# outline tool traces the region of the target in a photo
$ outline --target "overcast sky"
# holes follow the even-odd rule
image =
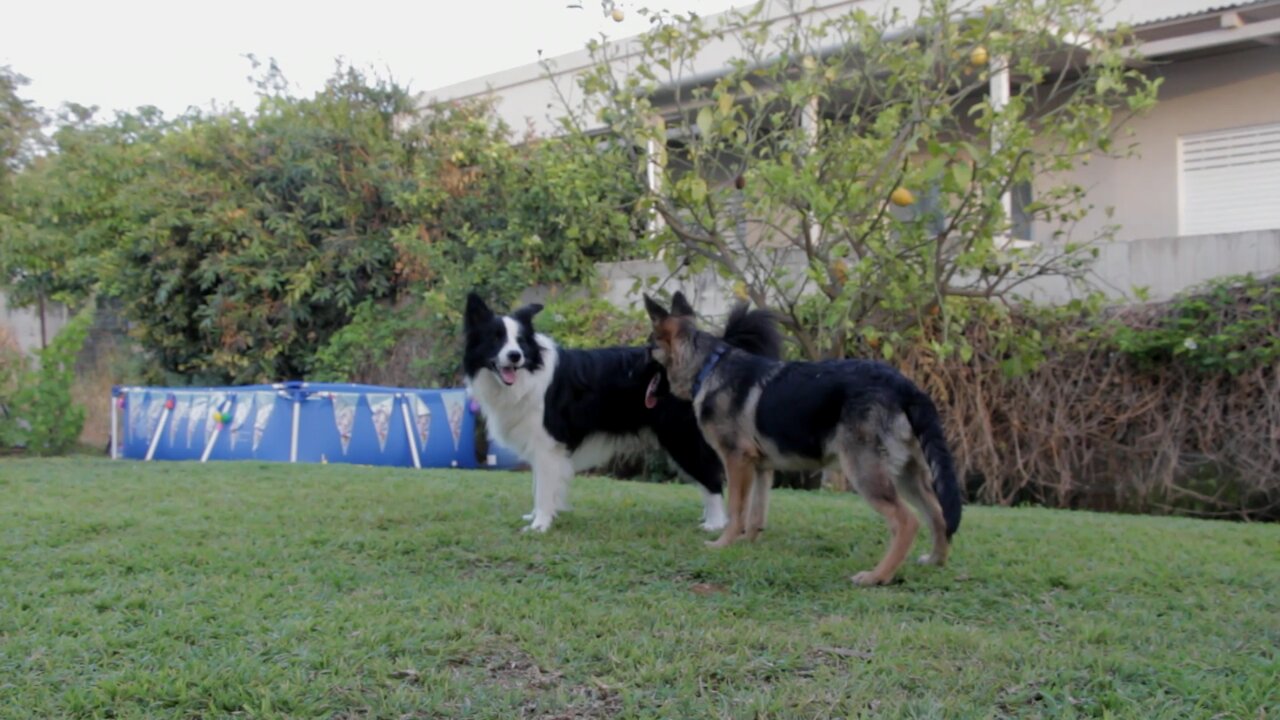
[[[637,34],[648,26],[635,10],[646,7],[711,14],[744,2],[731,0],[619,0],[625,19],[618,24],[604,14],[598,0],[420,0],[411,3],[382,0],[311,1],[239,0],[193,2],[186,0],[11,0],[0,9],[0,65],[8,65],[31,80],[23,95],[50,110],[69,100],[111,111],[153,104],[172,116],[191,106],[208,107],[212,101],[251,109],[255,104],[246,54],[275,59],[301,94],[315,91],[332,72],[335,58],[342,57],[361,67],[372,67],[416,91],[424,91],[536,61],[539,48],[550,56],[575,51],[604,31],[611,39]]]

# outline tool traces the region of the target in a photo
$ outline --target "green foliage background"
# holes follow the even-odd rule
[[[78,307],[94,296],[118,306],[147,359],[151,380],[182,384],[259,382],[345,372],[410,327],[436,327],[446,336],[456,329],[462,294],[474,287],[502,304],[526,286],[576,284],[591,278],[595,261],[617,257],[631,242],[630,210],[638,191],[610,152],[585,152],[569,143],[516,138],[483,104],[422,108],[399,84],[340,66],[321,92],[309,98],[292,97],[279,70],[272,64],[259,72],[260,103],[254,111],[198,112],[170,120],[151,107],[101,120],[90,108],[65,107],[51,135],[51,152],[25,156],[4,146],[13,172],[4,176],[0,218],[0,278],[15,305],[51,298]]]

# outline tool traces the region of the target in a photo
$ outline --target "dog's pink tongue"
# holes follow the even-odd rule
[[[644,402],[646,408],[651,409],[656,408],[657,400],[656,393],[660,380],[660,376],[655,374],[648,385],[646,390]]]
[[[516,380],[516,368],[505,367],[500,369],[499,373],[501,378],[506,385],[512,385]]]

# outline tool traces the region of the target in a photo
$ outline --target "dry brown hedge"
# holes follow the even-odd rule
[[[997,339],[983,326],[973,326],[966,334],[976,350],[971,362],[945,361],[923,351],[909,352],[896,362],[936,398],[972,501],[1002,505],[1031,502],[1057,507],[1275,520],[1280,518],[1280,373],[1275,360],[1235,374],[1215,372],[1172,359],[1155,364],[1138,362],[1132,355],[1118,351],[1106,333],[1088,332],[1098,320],[1075,320],[1046,328],[1044,322],[1021,317],[1012,322],[1040,329],[1050,346],[1061,348],[1029,374],[1011,378],[1001,372]],[[1150,330],[1162,327],[1179,306],[1167,303],[1116,309],[1110,319],[1130,328]],[[1244,296],[1217,308],[1209,324],[1223,324],[1258,315],[1257,306]],[[1280,336],[1276,315],[1265,315],[1271,337]]]

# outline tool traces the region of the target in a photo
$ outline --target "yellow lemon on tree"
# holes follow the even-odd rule
[[[848,278],[848,267],[843,259],[836,259],[832,264],[832,273],[836,281],[841,285],[847,284]]]
[[[911,191],[904,187],[898,187],[890,194],[890,200],[896,205],[902,207],[908,206],[914,204],[915,200],[914,196]]]
[[[969,59],[970,64],[974,66],[984,66],[988,61],[989,57],[986,48],[982,46],[977,46],[970,52]]]
[[[624,19],[624,12],[619,8],[614,8],[611,13],[612,19],[616,22],[622,22]]]

